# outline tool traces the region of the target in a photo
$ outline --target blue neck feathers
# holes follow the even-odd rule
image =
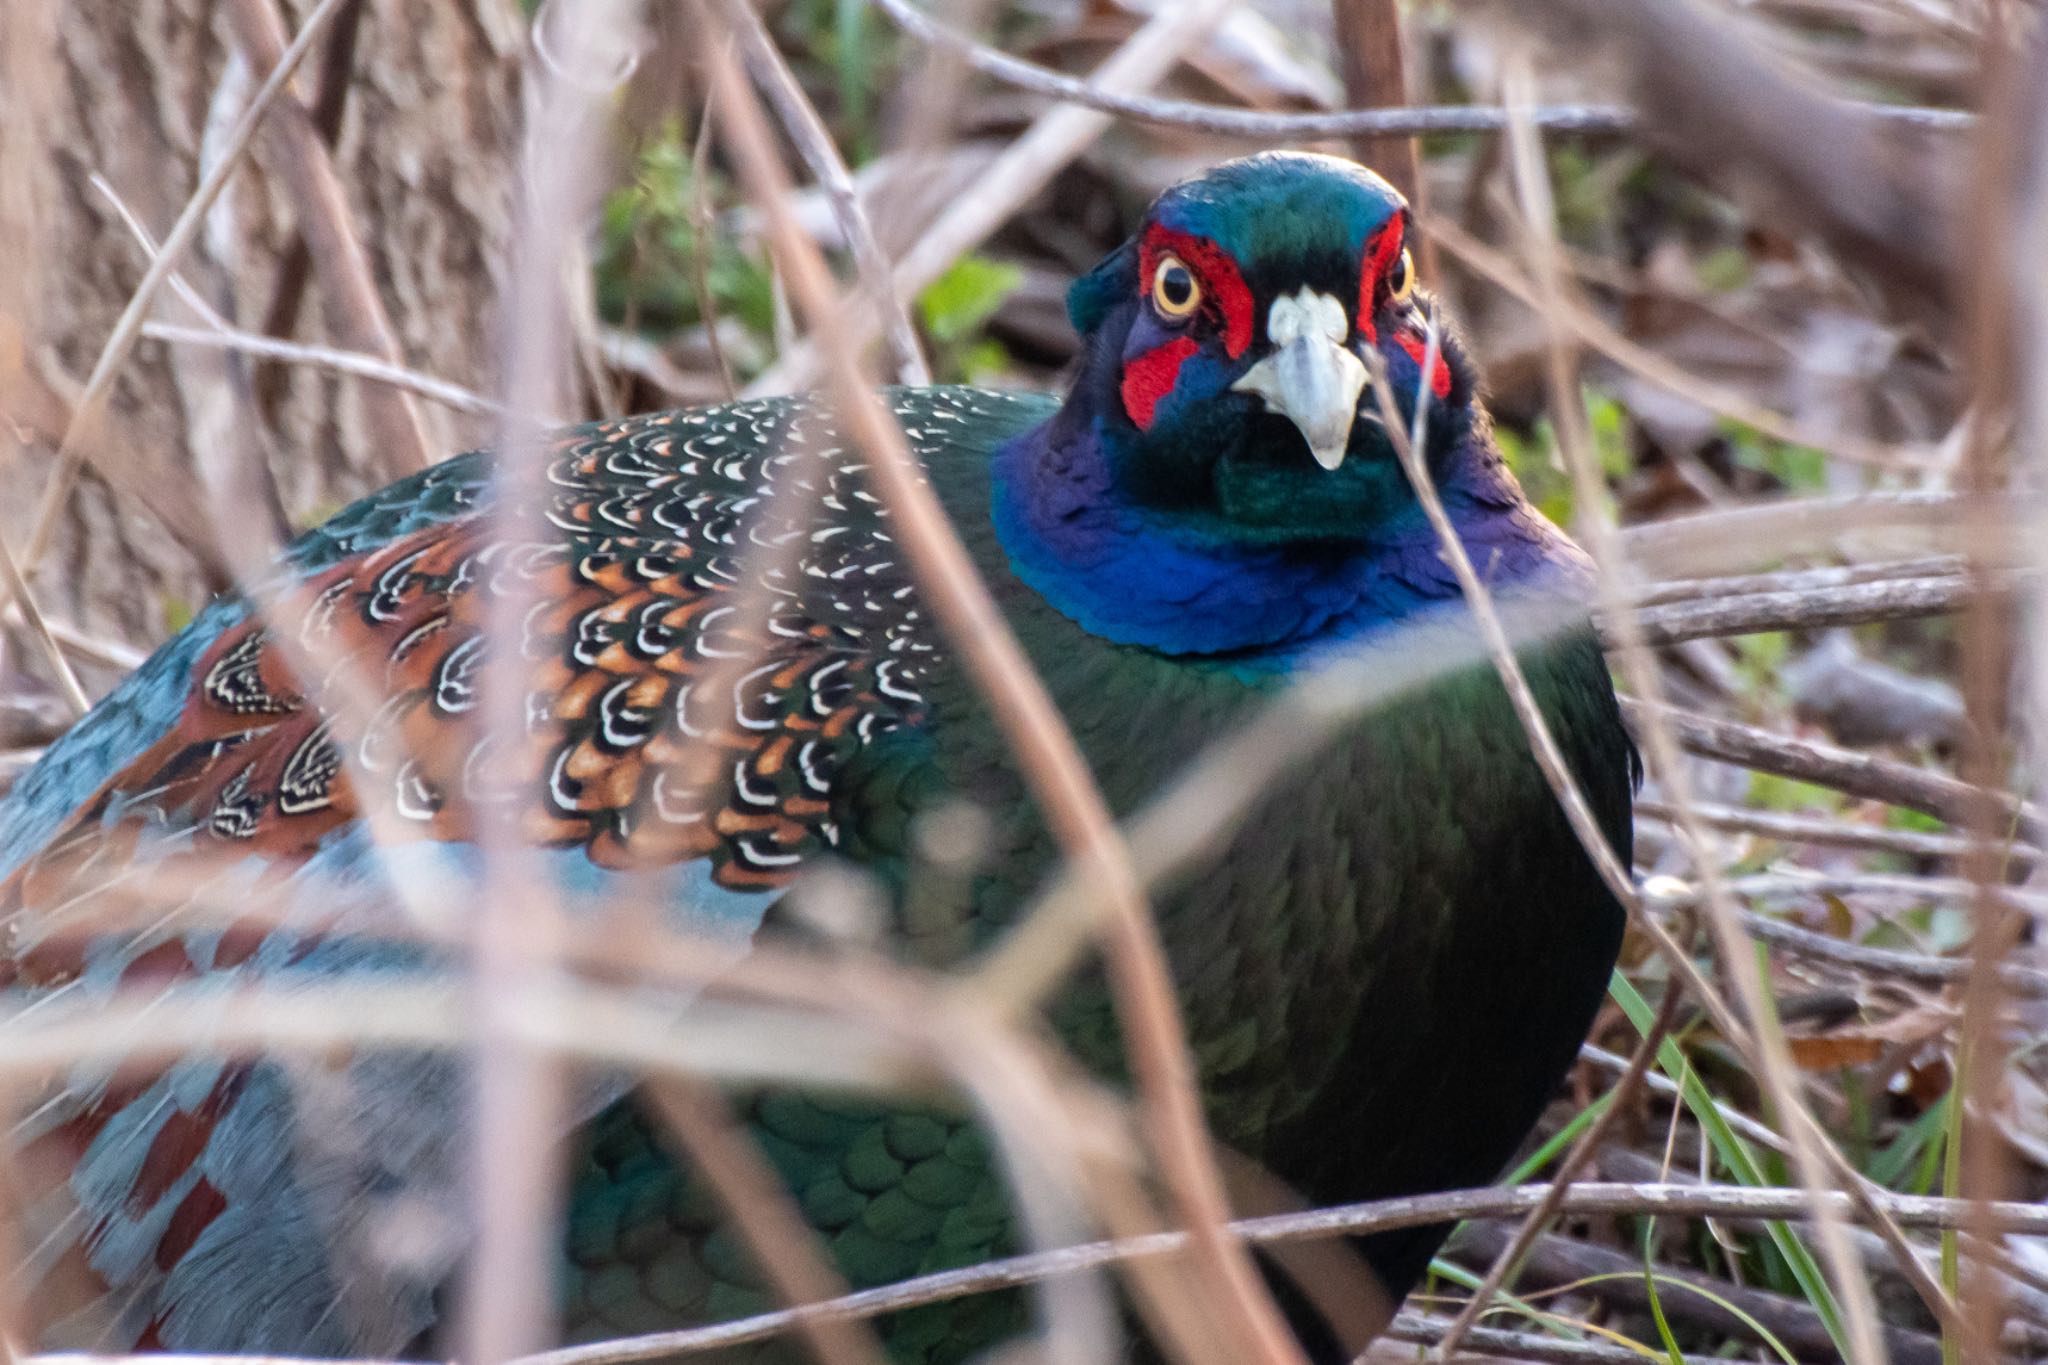
[[[1460,592],[1421,508],[1413,504],[1356,540],[1257,544],[1220,534],[1187,518],[1137,505],[1119,489],[1097,425],[1054,420],[1006,444],[993,455],[991,518],[1014,572],[1063,614],[1095,635],[1173,655],[1233,656],[1245,665],[1287,667],[1304,656],[1361,642],[1382,629],[1455,602]],[[1524,501],[1482,433],[1468,432],[1434,463],[1447,506],[1480,573],[1500,591],[1539,591],[1584,572],[1583,555]]]

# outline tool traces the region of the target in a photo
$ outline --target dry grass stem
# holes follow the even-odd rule
[[[504,416],[504,405],[463,386],[358,352],[305,343],[288,342],[225,326],[198,328],[151,322],[143,324],[142,336],[166,343],[220,349],[360,379],[409,392],[462,413],[478,416]]]
[[[818,252],[787,211],[789,187],[775,158],[764,116],[719,53],[714,86],[721,91],[720,123],[753,198],[766,214],[781,269],[828,362],[833,396],[847,432],[868,458],[875,485],[892,512],[893,528],[937,617],[990,702],[1042,812],[1067,855],[1101,881],[1111,916],[1105,927],[1109,968],[1155,1161],[1180,1215],[1194,1236],[1197,1271],[1209,1286],[1219,1326],[1242,1358],[1270,1362],[1293,1361],[1298,1351],[1244,1251],[1223,1231],[1228,1209],[1208,1145],[1173,986],[1137,880],[1078,749],[922,478],[900,432],[860,372],[836,290]]]
[[[2040,496],[2016,493],[1988,502],[1949,491],[1867,491],[1835,497],[1810,497],[1704,511],[1626,528],[1618,540],[1639,572],[1650,577],[1741,574],[1797,556],[1853,554],[1847,547],[1874,542],[1891,547],[1905,541],[1914,556],[1960,554],[1971,539],[1970,552],[1985,562],[2006,567],[2034,562],[2026,534],[2048,508]]]
[[[276,103],[266,131],[274,155],[268,167],[289,190],[323,304],[323,313],[343,349],[362,352],[397,368],[404,364],[397,333],[378,293],[371,260],[349,206],[346,190],[311,111],[293,97]],[[432,459],[425,433],[403,390],[367,390],[363,396],[367,424],[379,452],[375,467],[392,479],[425,467]],[[227,0],[226,13],[250,66],[259,73],[274,69],[284,56],[288,36],[274,0]]]
[[[738,38],[746,65],[776,111],[791,142],[826,195],[859,275],[861,312],[882,316],[899,383],[914,386],[929,385],[933,379],[908,311],[891,286],[890,262],[877,240],[850,173],[823,122],[747,0],[720,0],[726,25]]]
[[[1537,312],[1549,327],[1569,326],[1577,340],[1630,372],[1673,395],[1780,440],[1824,450],[1839,457],[1883,469],[1903,470],[1938,467],[1933,457],[1858,440],[1841,431],[1820,429],[1782,416],[1751,401],[1733,389],[1695,377],[1679,365],[1637,343],[1572,297],[1547,298],[1539,284],[1514,267],[1507,255],[1487,245],[1447,217],[1426,215],[1419,220],[1423,232],[1475,273]]]
[[[1952,1163],[1956,1192],[1988,1203],[2004,1196],[2013,1175],[2013,1155],[2005,1130],[2012,1031],[2019,1021],[2008,1000],[2006,958],[2028,935],[2030,916],[2012,904],[1999,885],[2007,879],[2000,806],[2009,782],[2012,660],[2007,604],[1994,589],[1992,566],[1972,550],[1990,537],[1971,534],[1964,547],[1972,592],[1959,624],[1960,682],[1966,712],[1956,773],[1971,790],[1962,829],[1972,845],[1961,864],[1972,885],[1973,930],[1956,1043],[1960,1159]],[[2042,383],[2040,376],[2018,374],[2014,276],[2035,268],[2031,249],[2012,235],[2026,202],[2012,191],[2017,168],[2048,156],[2048,122],[2029,127],[2040,93],[2022,82],[2048,77],[2048,55],[2017,56],[2008,49],[2007,19],[1989,15],[1981,47],[1989,113],[1980,123],[1971,184],[1991,211],[1971,216],[1966,281],[1960,293],[1968,309],[1974,402],[1988,413],[2012,411],[2020,382]],[[1956,1249],[1964,1258],[1958,1290],[1970,1309],[1958,1330],[1945,1327],[1945,1352],[1976,1361],[1998,1352],[2006,1284],[1982,1251],[1998,1244],[1987,1217],[1971,1219]],[[1967,426],[1958,483],[1980,502],[1996,499],[2011,487],[2005,441],[1988,421]]]
[[[1841,1219],[1822,1210],[1819,1202],[1831,1179],[1859,1180],[1805,1105],[1778,1016],[1733,902],[1701,829],[1690,818],[1691,785],[1671,736],[1654,714],[1639,732],[1646,769],[1672,797],[1678,833],[1687,846],[1703,892],[1707,917],[1750,1029],[1740,1046],[1759,1076],[1771,1110],[1791,1141],[1792,1168],[1815,1204],[1818,1239],[1832,1286],[1845,1314],[1846,1351],[1857,1365],[1872,1365],[1887,1359],[1876,1301],[1854,1243]],[[1555,237],[1555,208],[1537,134],[1522,115],[1529,103],[1530,71],[1524,59],[1508,66],[1505,99],[1511,115],[1509,160],[1527,235],[1527,253],[1549,326],[1546,368],[1554,429],[1577,494],[1580,526],[1598,565],[1601,600],[1620,639],[1621,672],[1635,694],[1654,703],[1662,701],[1662,679],[1627,606],[1627,569],[1606,510],[1605,485],[1589,439],[1570,341],[1557,321],[1569,297]],[[1936,1314],[1954,1317],[1954,1306],[1867,1199],[1864,1211],[1900,1250],[1903,1268]],[[1702,999],[1724,1031],[1729,1023],[1710,999]]]
[[[100,436],[100,427],[116,376],[141,336],[141,328],[158,292],[241,163],[256,132],[326,24],[351,0],[319,0],[277,62],[250,98],[249,103],[224,140],[217,156],[163,240],[162,248],[143,275],[102,348],[80,394],[58,448],[57,463],[39,505],[22,561],[31,578],[46,552],[78,472]]]
[[[791,1309],[842,1298],[848,1290],[842,1278],[820,1258],[817,1243],[782,1183],[748,1136],[739,1130],[725,1101],[716,1091],[689,1080],[673,1078],[644,1087],[643,1094],[664,1123],[680,1140],[682,1153],[711,1184],[765,1278]],[[823,1365],[884,1365],[880,1342],[862,1320],[798,1315],[793,1328]]]
[[[1523,1220],[1505,1249],[1497,1256],[1463,1308],[1434,1345],[1439,1357],[1450,1360],[1485,1313],[1491,1309],[1497,1293],[1519,1269],[1523,1258],[1562,1207],[1580,1173],[1588,1168],[1613,1128],[1623,1120],[1636,1091],[1652,1068],[1656,1053],[1676,1021],[1682,996],[1676,991],[1667,991],[1650,1028],[1643,1034],[1620,1077],[1607,1096],[1607,1107],[1577,1140],[1556,1168],[1547,1197]]]
[[[1314,114],[1279,114],[1186,101],[1151,98],[1082,81],[981,44],[934,20],[908,0],[874,0],[896,25],[917,39],[956,53],[974,70],[1021,89],[1126,118],[1226,137],[1281,143],[1458,133],[1499,133],[1508,126],[1504,110],[1490,105],[1355,110]],[[1586,104],[1539,106],[1530,114],[1545,131],[1594,135],[1629,133],[1639,125],[1636,114],[1623,106]],[[1974,116],[1966,111],[1894,105],[1864,105],[1874,119],[1930,130],[1962,130],[1974,125]]]
[[[1112,125],[1110,115],[1078,104],[1063,104],[1045,112],[1024,133],[1011,142],[977,178],[973,194],[960,197],[930,225],[898,261],[890,277],[897,300],[912,299],[963,256],[984,241]],[[1235,0],[1190,0],[1184,4],[1162,7],[1094,71],[1089,87],[1112,92],[1141,91],[1158,82],[1220,19]],[[822,359],[814,348],[801,348],[782,357],[747,388],[750,395],[779,393],[814,384],[823,372]],[[861,318],[850,344],[861,345],[872,335],[872,319]]]
[[[41,647],[45,657],[57,679],[73,715],[84,715],[92,703],[71,665],[69,658],[39,606],[12,550],[0,539],[0,583],[11,597],[9,606],[18,612]]]
[[[521,830],[516,802],[486,802],[475,813],[483,863],[481,896],[469,916],[470,1007],[474,1043],[470,1184],[476,1247],[466,1266],[461,1325],[462,1355],[473,1365],[489,1365],[536,1350],[554,1337],[555,1230],[567,1084],[556,1055],[534,1045],[521,1020],[556,979],[563,928],[558,887]],[[512,545],[548,542],[545,417],[566,409],[574,312],[567,272],[582,257],[579,245],[585,217],[597,204],[609,103],[637,62],[641,15],[638,0],[567,0],[544,7],[534,18],[510,291],[506,303],[505,402],[512,412],[500,430],[495,536]],[[513,573],[488,605],[479,712],[488,735],[510,743],[527,734],[530,677],[522,643],[538,590],[531,576]]]
[[[1641,913],[1641,901],[1631,876],[1607,841],[1534,697],[1516,655],[1516,649],[1445,510],[1422,455],[1429,402],[1426,387],[1417,394],[1414,431],[1405,428],[1385,372],[1384,361],[1369,350],[1368,365],[1380,416],[1405,472],[1439,540],[1444,558],[1451,565],[1493,665],[1528,739],[1532,755],[1588,857],[1608,889],[1652,939],[1671,966],[1702,1001],[1713,1003],[1717,995],[1683,947],[1659,924]],[[1432,321],[1421,374],[1428,375],[1440,354],[1440,338]],[[1743,1032],[1723,1008],[1717,1017],[1736,1038]]]

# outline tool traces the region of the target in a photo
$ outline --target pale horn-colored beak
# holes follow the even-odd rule
[[[1366,366],[1345,344],[1351,327],[1347,313],[1337,298],[1302,287],[1295,295],[1278,297],[1270,307],[1267,330],[1273,350],[1233,384],[1232,389],[1260,395],[1269,411],[1288,417],[1299,428],[1319,466],[1334,471],[1343,461],[1357,413],[1359,399],[1368,378]]]

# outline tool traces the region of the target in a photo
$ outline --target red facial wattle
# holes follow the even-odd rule
[[[1120,391],[1125,411],[1141,430],[1149,430],[1155,418],[1157,406],[1174,387],[1182,364],[1200,348],[1191,337],[1179,336],[1130,360],[1124,368]]]
[[[1255,325],[1253,297],[1233,259],[1211,240],[1155,224],[1140,239],[1139,280],[1152,282],[1163,258],[1176,257],[1197,280],[1201,293],[1201,313],[1220,334],[1226,353],[1235,360],[1250,347]],[[1185,361],[1200,349],[1200,342],[1186,334],[1174,337],[1126,362],[1119,388],[1125,411],[1141,430],[1150,429],[1160,403],[1172,392]]]
[[[1448,397],[1452,382],[1449,370],[1439,352],[1428,376],[1430,387],[1437,399],[1442,400]],[[1397,338],[1398,343],[1420,368],[1428,358],[1425,338],[1404,331]]]
[[[1379,284],[1399,261],[1404,236],[1402,219],[1397,215],[1386,223],[1367,244],[1362,262],[1356,318],[1359,331],[1367,340],[1376,344],[1379,338],[1374,317]]]

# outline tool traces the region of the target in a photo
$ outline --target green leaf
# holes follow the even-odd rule
[[[1723,419],[1718,428],[1738,464],[1764,471],[1789,488],[1814,492],[1826,487],[1829,461],[1825,452],[1811,447],[1793,444],[1765,436],[1754,429],[1732,419]]]
[[[1926,1173],[1923,1178],[1932,1180],[1926,1153],[1930,1142],[1938,1148],[1945,1133],[1951,1095],[1944,1095],[1940,1100],[1902,1129],[1892,1141],[1873,1155],[1865,1173],[1874,1181],[1883,1186],[1896,1189],[1909,1171],[1917,1167]],[[1914,1192],[1926,1193],[1924,1185]]]
[[[1586,411],[1599,467],[1608,479],[1621,479],[1633,469],[1633,459],[1629,446],[1627,418],[1620,403],[1606,395],[1587,388],[1585,392]]]
[[[1963,1147],[1965,1103],[1958,1099],[1966,1093],[1973,1062],[1972,1050],[1967,1034],[1958,1048],[1951,1087],[1942,1107],[1947,1120],[1944,1125],[1943,1195],[1957,1199],[1963,1192]],[[1940,1233],[1940,1275],[1942,1286],[1952,1300],[1957,1300],[1960,1288],[1959,1232],[1951,1226]],[[1961,1351],[1958,1336],[1944,1323],[1941,1350],[1944,1365],[1961,1365]]]
[[[1732,292],[1747,282],[1751,273],[1750,255],[1738,245],[1723,245],[1701,257],[1695,264],[1695,275],[1704,289],[1717,293]]]
[[[944,344],[960,340],[984,324],[1023,280],[1023,272],[1017,265],[971,254],[958,261],[919,295],[918,306],[924,326],[935,341]]]
[[[194,618],[195,612],[190,601],[179,595],[170,595],[163,600],[161,612],[166,632],[174,634],[184,629]]]

